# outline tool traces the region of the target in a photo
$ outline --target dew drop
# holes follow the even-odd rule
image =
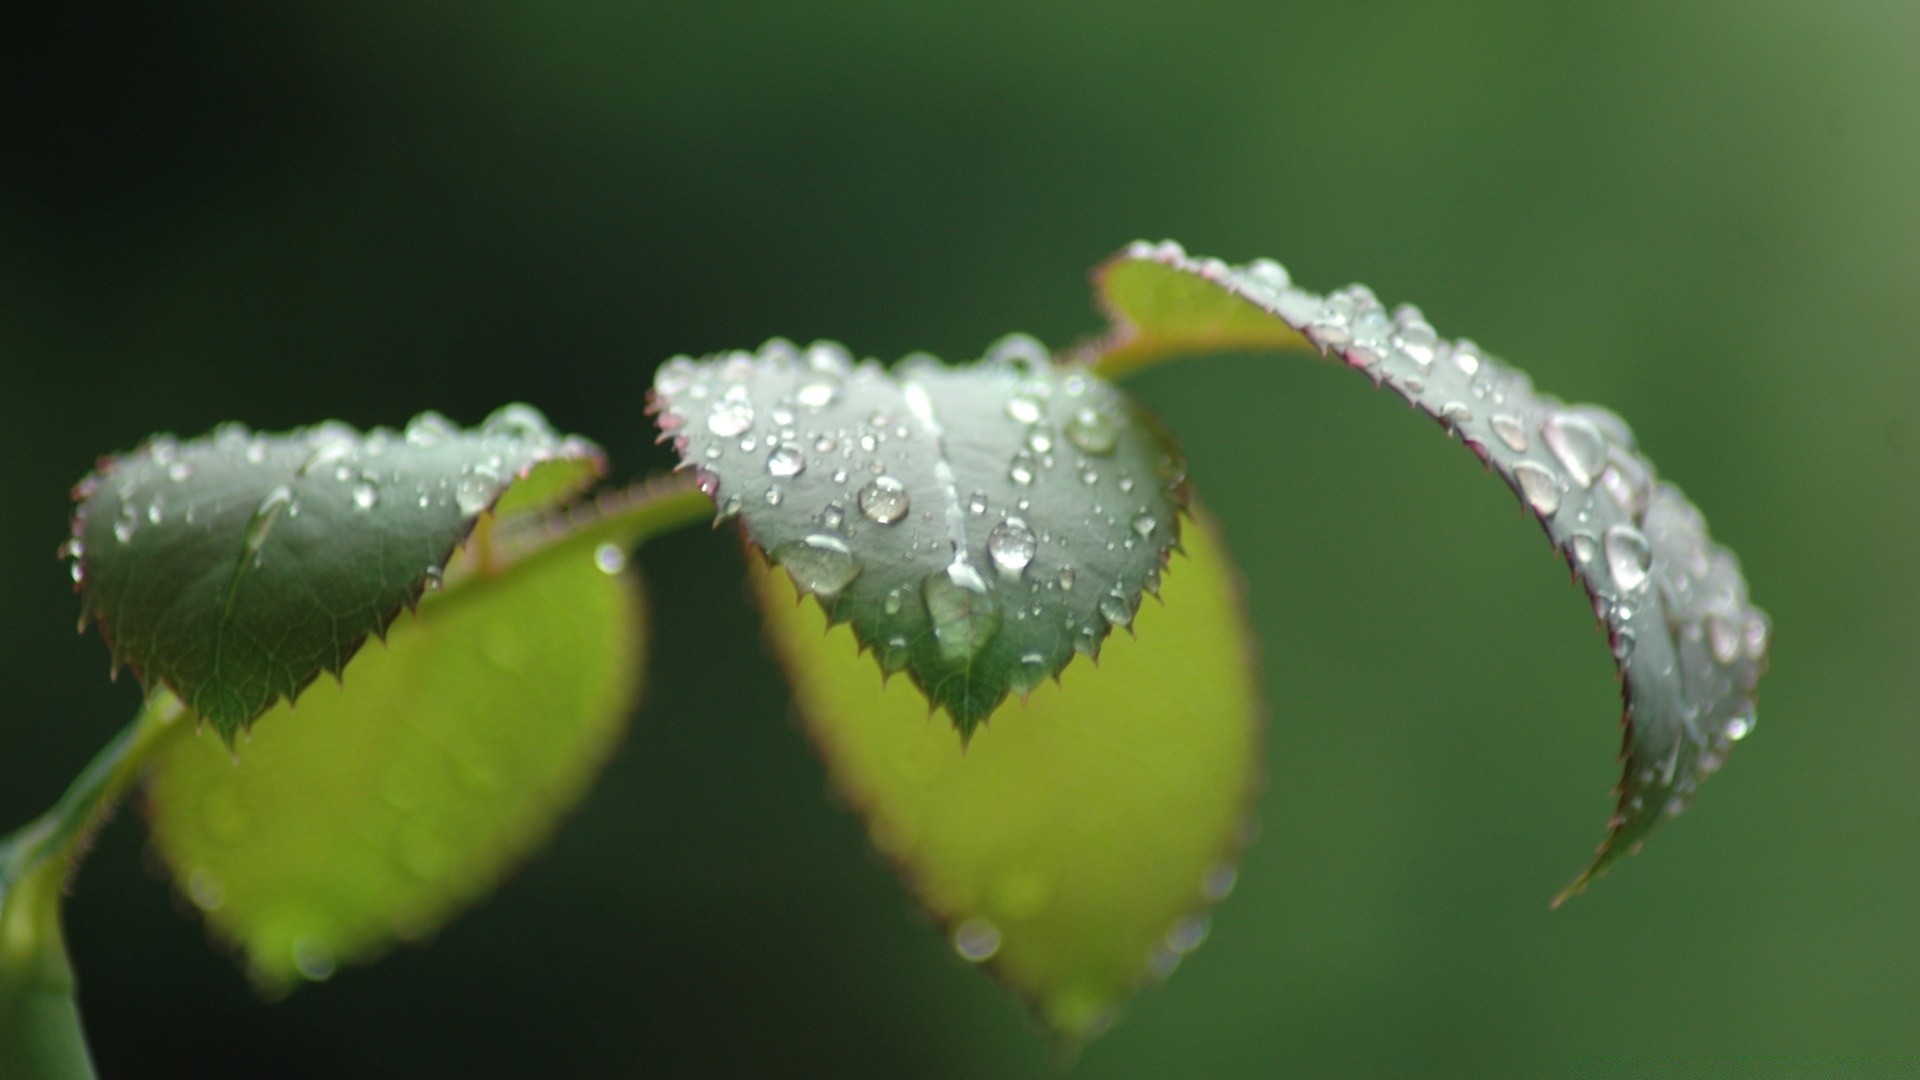
[[[1133,607],[1124,594],[1116,590],[1105,595],[1100,599],[1099,606],[1100,613],[1111,626],[1124,627],[1131,623],[1134,613]]]
[[[1544,517],[1549,517],[1556,513],[1562,503],[1558,479],[1549,469],[1533,461],[1521,461],[1513,467],[1513,475],[1528,503],[1536,513]]]
[[[783,443],[771,452],[766,461],[766,468],[769,474],[777,478],[788,478],[799,475],[807,467],[802,449],[791,443]]]
[[[1059,587],[1064,591],[1070,591],[1074,584],[1076,573],[1073,567],[1064,565],[1059,572],[1058,577]]]
[[[1651,478],[1646,467],[1633,457],[1622,454],[1614,456],[1600,476],[1602,486],[1625,514],[1637,520],[1643,517],[1651,501]]]
[[[1174,954],[1183,955],[1192,952],[1204,943],[1210,932],[1210,920],[1205,914],[1189,916],[1176,923],[1166,936],[1166,945]]]
[[[278,485],[269,492],[258,506],[248,523],[243,538],[244,551],[257,559],[271,530],[279,517],[293,505],[293,495],[286,485]]]
[[[1728,739],[1735,741],[1741,740],[1751,733],[1755,725],[1755,719],[1752,713],[1744,713],[1733,717],[1726,723],[1725,732]]]
[[[1394,336],[1393,343],[1399,351],[1423,367],[1430,365],[1435,357],[1437,348],[1437,336],[1432,326],[1423,321],[1413,320],[1403,325]]]
[[[969,511],[976,516],[984,514],[988,506],[988,500],[985,494],[980,492],[975,492],[969,497],[967,505]]]
[[[1043,414],[1039,403],[1030,397],[1016,395],[1007,400],[1005,408],[1007,415],[1014,420],[1021,423],[1030,424],[1038,422]]]
[[[205,912],[216,911],[224,905],[226,893],[223,882],[213,871],[205,867],[196,867],[187,876],[187,893],[196,907]]]
[[[1489,418],[1489,425],[1497,436],[1514,452],[1523,452],[1528,448],[1529,442],[1526,432],[1520,421],[1511,415],[1497,414]]]
[[[1131,524],[1133,531],[1144,539],[1149,538],[1157,527],[1157,522],[1151,513],[1143,512],[1134,518]]]
[[[771,507],[777,507],[784,501],[784,495],[782,490],[777,487],[770,487],[766,492],[764,498],[767,505]]]
[[[337,961],[331,948],[325,940],[317,935],[307,934],[296,938],[292,946],[292,957],[296,970],[305,978],[312,981],[323,981],[331,977],[337,967]]]
[[[1614,580],[1623,590],[1632,591],[1640,588],[1646,584],[1651,566],[1651,550],[1645,535],[1635,528],[1627,525],[1616,525],[1605,531],[1603,543],[1609,570]]]
[[[774,561],[785,568],[802,590],[830,601],[858,577],[862,569],[861,563],[845,543],[836,538],[818,533],[780,546],[772,552]]]
[[[999,929],[989,920],[977,916],[961,921],[952,932],[952,943],[956,953],[969,962],[981,963],[991,959],[1000,950],[1001,936]]]
[[[1215,864],[1207,870],[1202,880],[1202,896],[1210,902],[1218,902],[1228,897],[1237,883],[1238,869],[1233,864],[1224,862]]]
[[[987,550],[996,567],[1005,576],[1017,578],[1033,560],[1037,551],[1037,540],[1028,526],[1018,518],[1009,518],[991,530],[987,540]]]
[[[596,548],[594,556],[595,566],[603,573],[611,576],[621,573],[626,567],[626,554],[619,545],[611,543],[602,543]]]
[[[910,498],[903,483],[893,477],[882,475],[869,480],[859,491],[857,501],[864,516],[876,523],[890,525],[901,521],[907,514],[910,508]]]
[[[1032,483],[1034,479],[1034,473],[1032,469],[1032,459],[1024,456],[1015,457],[1009,468],[1009,477],[1014,483],[1024,486]]]
[[[378,502],[378,493],[372,485],[364,483],[354,485],[351,494],[352,501],[357,510],[371,510]]]
[[[1092,407],[1082,407],[1075,412],[1066,425],[1065,432],[1068,441],[1081,450],[1089,454],[1106,455],[1114,452],[1119,434],[1118,425],[1102,411]]]
[[[714,435],[725,438],[738,436],[750,429],[756,417],[745,387],[736,385],[729,388],[720,401],[710,411],[707,420],[707,426]]]
[[[832,381],[825,379],[813,379],[800,386],[794,397],[799,404],[814,409],[820,409],[832,404],[838,394],[838,388]]]
[[[1470,377],[1479,371],[1482,358],[1477,346],[1472,340],[1463,339],[1455,343],[1452,355],[1453,362],[1462,373]]]
[[[887,615],[896,615],[900,613],[903,607],[903,597],[899,588],[889,591],[883,602],[883,609]]]
[[[1599,548],[1599,541],[1589,533],[1577,532],[1572,535],[1570,541],[1571,548],[1578,563],[1582,566],[1590,565],[1598,554]]]
[[[1763,658],[1768,646],[1770,635],[1770,625],[1766,617],[1758,612],[1753,612],[1748,615],[1742,635],[1745,653],[1749,659],[1758,661]]]
[[[1580,415],[1562,412],[1551,416],[1542,424],[1541,434],[1549,449],[1565,468],[1572,480],[1582,488],[1589,488],[1607,465],[1608,453],[1606,438],[1592,420]]]
[[[1717,663],[1724,666],[1733,664],[1740,657],[1742,649],[1741,630],[1730,618],[1718,613],[1707,615],[1705,623],[1706,634],[1711,654]]]
[[[950,661],[964,661],[976,655],[996,634],[1001,622],[999,606],[976,570],[966,563],[955,563],[944,572],[928,576],[922,587],[923,597],[929,613],[935,638],[943,656]]]
[[[183,482],[189,479],[194,475],[195,469],[191,463],[182,460],[174,462],[167,467],[167,475],[173,482]]]

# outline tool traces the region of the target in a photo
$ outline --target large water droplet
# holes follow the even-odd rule
[[[823,408],[833,402],[839,393],[835,382],[825,378],[816,378],[802,384],[796,392],[795,399],[801,405],[815,409]]]
[[[1132,530],[1143,539],[1150,538],[1157,526],[1157,521],[1150,512],[1142,512],[1131,521]]]
[[[626,554],[619,545],[611,543],[602,543],[596,548],[594,559],[596,567],[602,572],[611,576],[622,572],[626,565]]]
[[[1549,517],[1556,513],[1561,504],[1561,494],[1558,480],[1552,471],[1534,461],[1521,461],[1514,466],[1513,474],[1526,500],[1535,512],[1543,517]]]
[[[944,572],[928,576],[921,589],[930,616],[936,641],[943,656],[951,661],[964,661],[974,656],[992,640],[1001,623],[1000,608],[978,573],[967,563],[955,563]]]
[[[898,522],[906,516],[910,508],[910,498],[903,483],[893,477],[882,475],[869,480],[859,491],[857,500],[863,515],[876,523],[890,525]]]
[[[265,496],[250,519],[243,535],[244,550],[257,560],[262,547],[276,522],[294,503],[291,491],[286,485],[278,485]]]
[[[1710,652],[1716,662],[1722,665],[1731,665],[1739,658],[1742,650],[1741,629],[1729,617],[1716,612],[1707,616],[1705,629]]]
[[[776,562],[786,568],[802,591],[812,593],[830,602],[861,573],[862,565],[846,544],[835,537],[816,534],[780,546],[772,553]]]
[[[800,447],[791,443],[783,443],[771,452],[766,461],[766,468],[769,474],[777,478],[789,478],[800,474],[806,467],[805,457]]]
[[[1489,418],[1489,425],[1496,435],[1514,452],[1524,452],[1530,443],[1525,430],[1518,418],[1504,414],[1497,414]]]
[[[1652,482],[1649,472],[1639,460],[1625,453],[1615,454],[1600,476],[1601,485],[1625,514],[1636,520],[1643,517],[1651,501]]]
[[[1001,935],[999,929],[990,920],[977,916],[961,921],[952,932],[952,942],[956,953],[969,962],[980,963],[991,959],[1001,948]]]
[[[1651,550],[1645,535],[1632,526],[1616,525],[1605,531],[1603,542],[1608,566],[1614,580],[1621,589],[1632,592],[1646,584],[1651,566]]]
[[[1119,430],[1114,420],[1105,413],[1093,407],[1082,407],[1076,411],[1066,425],[1065,433],[1069,441],[1081,450],[1089,454],[1106,455],[1113,452],[1117,443]]]
[[[1115,627],[1123,627],[1130,624],[1134,615],[1133,606],[1125,595],[1117,590],[1102,596],[1099,603],[1099,611],[1109,624]]]
[[[1008,399],[1005,407],[1007,415],[1018,422],[1029,424],[1038,422],[1043,414],[1041,407],[1037,401],[1026,396],[1016,395]]]
[[[720,401],[714,405],[707,418],[707,426],[714,435],[725,438],[741,435],[752,426],[755,416],[754,410],[745,387],[737,385],[729,388]]]
[[[1399,351],[1423,367],[1430,365],[1436,354],[1437,336],[1432,326],[1423,321],[1411,320],[1400,327],[1392,340]]]
[[[1542,425],[1541,434],[1549,449],[1565,468],[1572,480],[1582,488],[1589,488],[1606,466],[1608,458],[1606,438],[1592,420],[1581,415],[1562,412],[1549,417]]]
[[[1009,518],[991,530],[987,540],[987,550],[995,565],[1003,575],[1017,578],[1032,561],[1037,551],[1037,541],[1034,534],[1024,522],[1017,518]]]

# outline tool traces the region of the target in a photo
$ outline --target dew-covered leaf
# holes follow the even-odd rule
[[[645,633],[637,586],[609,545],[564,540],[491,574],[480,573],[422,601],[417,616],[395,623],[384,646],[366,648],[350,662],[340,685],[327,681],[266,714],[234,751],[205,731],[175,738],[155,757],[149,794],[151,832],[179,887],[222,939],[241,947],[258,982],[271,989],[328,975],[337,964],[371,960],[400,940],[419,939],[480,898],[545,839],[584,790],[621,731],[635,701]]]
[[[1534,390],[1528,377],[1466,340],[1444,340],[1411,304],[1388,310],[1359,284],[1322,296],[1296,288],[1280,265],[1264,259],[1241,267],[1189,257],[1175,244],[1139,243],[1096,271],[1101,300],[1117,325],[1081,354],[1094,370],[1135,367],[1145,358],[1247,346],[1247,334],[1230,340],[1217,332],[1224,310],[1240,325],[1250,308],[1391,389],[1474,451],[1538,519],[1585,589],[1616,657],[1623,684],[1625,736],[1617,809],[1595,859],[1564,895],[1576,893],[1664,818],[1677,814],[1755,722],[1754,687],[1764,668],[1771,624],[1751,602],[1735,556],[1709,538],[1703,518],[1674,485],[1660,480],[1622,419],[1597,405],[1568,405]],[[1212,305],[1192,298],[1200,286],[1224,298]]]
[[[380,428],[364,434],[337,422],[274,435],[230,425],[188,442],[160,435],[126,456],[104,460],[74,491],[78,503],[67,548],[85,617],[96,620],[114,656],[148,685],[165,685],[228,739],[280,699],[293,699],[322,672],[339,673],[370,633],[379,633],[441,575],[449,557],[490,507],[503,513],[550,504],[588,484],[603,467],[599,450],[579,438],[558,436],[536,410],[519,404],[502,408],[477,429],[460,430],[432,412],[414,419],[402,433]]]
[[[1127,625],[1176,541],[1185,474],[1176,449],[1155,423],[1124,395],[1088,372],[1057,370],[1037,341],[1013,336],[994,347],[980,364],[950,368],[921,355],[890,372],[871,359],[857,364],[837,345],[821,342],[804,351],[778,339],[753,352],[668,361],[657,375],[654,402],[662,429],[726,517],[738,515],[747,537],[854,633],[888,673],[905,669],[933,705],[945,708],[965,736],[1013,691],[1024,695],[1067,666],[1077,651],[1096,656],[1111,627]]]
[[[1239,580],[1215,531],[1204,518],[1187,520],[1183,556],[1168,566],[1162,603],[1144,604],[1135,622],[1137,637],[1115,636],[1099,664],[1077,664],[1023,702],[1009,699],[965,749],[947,726],[929,721],[918,694],[897,682],[884,686],[844,627],[827,630],[820,610],[795,604],[796,591],[784,574],[755,573],[771,639],[793,685],[798,710],[839,791],[865,819],[872,842],[895,865],[910,890],[942,922],[954,950],[964,959],[985,964],[1059,1034],[1074,1040],[1097,1034],[1124,997],[1143,981],[1165,975],[1208,935],[1207,908],[1231,889],[1261,769],[1262,709],[1250,631],[1239,606]]]

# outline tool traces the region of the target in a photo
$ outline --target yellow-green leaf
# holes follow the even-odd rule
[[[233,753],[209,730],[183,734],[157,754],[150,797],[152,832],[179,885],[221,937],[240,945],[257,980],[270,988],[327,976],[337,964],[374,959],[396,942],[429,933],[482,895],[544,839],[583,792],[635,705],[644,634],[637,586],[603,545],[562,541],[491,576],[474,577],[426,599],[416,617],[395,622],[384,647],[365,648],[345,669],[343,684],[318,684],[299,698],[297,723],[284,702],[266,714]]]
[[[1206,908],[1229,890],[1260,768],[1262,705],[1236,573],[1214,529],[1204,518],[1189,520],[1182,536],[1187,553],[1167,566],[1161,602],[1142,605],[1130,636],[1113,637],[1098,663],[1074,665],[1026,699],[1004,702],[963,751],[961,737],[948,724],[930,719],[926,698],[903,679],[885,686],[873,665],[857,657],[854,635],[843,625],[830,630],[818,605],[799,605],[789,576],[758,569],[755,578],[773,639],[790,677],[800,712],[839,789],[864,816],[873,842],[898,867],[909,888],[943,924],[961,957],[987,964],[1059,1034],[1074,1040],[1097,1034],[1133,987],[1167,971],[1206,936]]]

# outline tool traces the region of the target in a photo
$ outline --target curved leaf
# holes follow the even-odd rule
[[[369,633],[379,633],[439,578],[453,550],[517,480],[526,488],[502,501],[502,512],[553,502],[591,481],[604,466],[598,449],[578,438],[558,436],[536,410],[519,404],[500,409],[479,428],[461,432],[436,413],[422,414],[401,432],[379,429],[363,434],[336,422],[283,434],[257,434],[233,424],[187,443],[157,436],[132,454],[104,461],[74,489],[78,504],[66,550],[83,600],[83,617],[96,618],[117,664],[126,663],[146,685],[164,684],[228,739],[281,698],[293,699],[323,671],[339,674]]]
[[[1276,326],[1274,345],[1301,338],[1387,386],[1468,446],[1511,487],[1536,517],[1585,589],[1610,641],[1623,682],[1626,731],[1617,809],[1594,861],[1559,899],[1577,892],[1663,819],[1683,811],[1699,781],[1721,766],[1731,746],[1755,726],[1753,689],[1765,666],[1771,624],[1751,602],[1734,554],[1710,540],[1702,516],[1671,483],[1659,481],[1622,419],[1594,405],[1569,406],[1535,391],[1527,377],[1466,340],[1443,340],[1411,304],[1387,311],[1365,286],[1354,285],[1323,297],[1294,287],[1284,269],[1269,259],[1234,268],[1219,260],[1192,258],[1171,243],[1134,245],[1095,273],[1101,301],[1117,326],[1080,355],[1097,370],[1130,368],[1157,356],[1245,346],[1249,335],[1223,336],[1221,325],[1243,326],[1255,309]]]
[[[337,964],[374,959],[397,939],[417,940],[484,895],[546,837],[584,791],[634,707],[645,633],[636,581],[621,572],[620,549],[591,540],[559,542],[492,575],[474,576],[422,603],[417,616],[394,625],[384,647],[365,650],[349,664],[342,686],[318,686],[300,698],[298,723],[289,704],[278,705],[234,752],[203,733],[173,739],[154,760],[149,802],[152,833],[178,884],[221,937],[243,948],[256,979],[270,989],[329,975]]]
[[[1144,605],[1134,626],[1138,638],[1116,637],[1099,665],[1077,665],[1024,702],[1007,702],[965,750],[945,727],[927,722],[918,694],[899,685],[886,686],[858,656],[846,628],[828,630],[818,609],[796,605],[796,590],[782,574],[755,573],[771,639],[793,685],[799,711],[839,790],[864,817],[873,843],[895,864],[908,886],[944,925],[963,959],[985,963],[1060,1034],[1077,1040],[1100,1032],[1125,994],[1149,978],[1165,975],[1207,935],[1206,907],[1230,891],[1260,773],[1262,710],[1250,631],[1240,608],[1240,586],[1223,544],[1203,516],[1186,528],[1186,556],[1168,566],[1163,604]]]
[[[1177,451],[1155,422],[1120,392],[1085,372],[1057,370],[1038,342],[1016,336],[998,344],[981,364],[951,369],[920,355],[890,374],[871,359],[856,365],[840,346],[819,342],[803,354],[787,341],[771,341],[758,352],[669,361],[657,375],[654,402],[662,429],[726,516],[739,515],[746,535],[822,603],[833,622],[848,622],[885,671],[907,670],[935,706],[946,708],[964,737],[1013,691],[1027,694],[1081,653],[1096,655],[1111,627],[1127,625],[1176,541],[1185,472]]]

